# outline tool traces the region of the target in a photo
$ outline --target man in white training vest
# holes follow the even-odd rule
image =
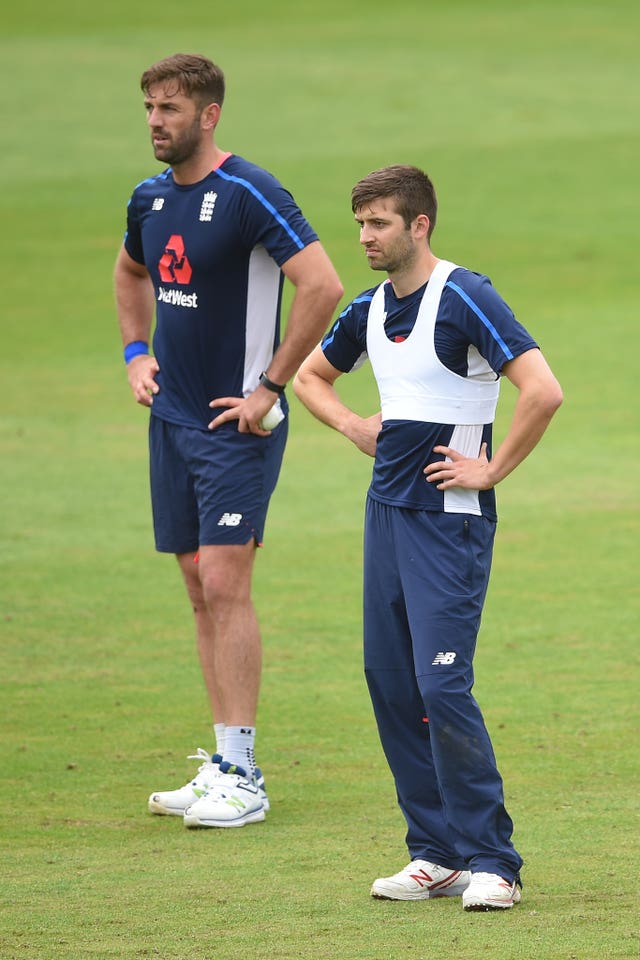
[[[513,823],[505,808],[502,782],[482,714],[472,694],[474,653],[489,576],[497,515],[494,488],[533,450],[562,400],[561,389],[537,345],[485,277],[434,256],[430,244],[438,207],[431,179],[414,166],[391,166],[367,175],[352,190],[352,207],[370,267],[387,273],[389,279],[354,299],[298,372],[293,388],[312,413],[375,459],[366,507],[364,550],[364,649],[365,671],[382,745],[395,781],[399,803],[406,820],[410,864],[394,876],[376,879],[371,892],[375,898],[408,900],[461,895],[465,910],[506,910],[519,901],[521,857],[511,842]],[[365,356],[370,360],[380,393],[381,412],[363,419],[343,404],[333,385],[339,376],[356,368]],[[519,395],[507,434],[496,450],[492,450],[492,428],[502,374],[516,386]]]

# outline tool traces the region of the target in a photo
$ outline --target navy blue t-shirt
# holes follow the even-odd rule
[[[441,297],[434,332],[435,351],[441,363],[461,377],[487,376],[492,370],[497,379],[505,363],[537,345],[486,277],[458,267],[449,276]],[[444,459],[442,455],[432,453],[436,445],[449,446],[455,425],[419,421],[384,421],[378,440],[369,495],[375,499],[391,505],[442,512],[444,508],[444,492],[438,490],[435,484],[427,482],[423,472],[428,463]],[[349,372],[366,357],[367,319],[372,298],[378,286],[362,293],[347,306],[324,339],[322,347],[326,359],[338,370]],[[411,333],[426,286],[403,298],[398,298],[390,281],[384,283],[386,321],[385,330],[390,340],[406,338]],[[497,520],[494,490],[478,493],[479,509],[484,516]],[[485,424],[481,440],[488,443],[488,456],[491,456],[492,424]]]
[[[280,339],[280,310],[283,279],[281,265],[318,238],[288,191],[269,173],[238,156],[230,155],[202,181],[184,186],[175,183],[170,169],[137,185],[129,203],[124,247],[132,259],[147,266],[155,291],[157,316],[152,348],[161,370],[156,378],[160,389],[153,402],[152,415],[178,424],[205,429],[213,416],[208,403],[220,396],[245,396],[256,388],[261,371],[267,368]]]

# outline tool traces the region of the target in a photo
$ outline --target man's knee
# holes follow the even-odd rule
[[[199,565],[197,561],[197,554],[191,553],[175,555],[177,560],[184,580],[186,590],[195,614],[206,606],[204,596],[203,589],[200,577]]]
[[[209,606],[217,606],[221,604],[242,602],[249,599],[255,547],[253,542],[243,546],[207,546],[200,549],[199,566],[199,576],[204,598]]]

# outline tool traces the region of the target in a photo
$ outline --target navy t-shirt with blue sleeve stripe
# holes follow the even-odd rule
[[[213,414],[208,405],[212,399],[223,396],[245,396],[256,388],[261,372],[267,368],[280,339],[280,312],[283,281],[281,265],[318,238],[290,194],[269,172],[231,153],[203,181],[183,186],[175,182],[170,168],[136,186],[128,206],[125,248],[133,260],[145,265],[153,283],[156,302],[156,323],[152,346],[161,371],[156,378],[161,391],[154,397],[152,414],[173,423],[205,430]],[[233,422],[225,427],[238,429]]]
[[[458,267],[449,276],[441,297],[434,332],[435,351],[441,363],[458,375],[465,377],[479,374],[500,376],[505,363],[538,345],[517,320],[511,309],[495,290],[487,277]],[[381,502],[414,509],[443,510],[444,493],[426,481],[423,471],[428,463],[442,459],[442,455],[432,453],[436,445],[448,446],[456,424],[427,423],[417,420],[385,421],[379,436],[369,495]],[[374,287],[362,293],[347,306],[321,343],[326,359],[339,370],[348,372],[357,367],[366,355],[367,318],[372,297],[378,288]],[[397,298],[390,282],[384,284],[385,300],[385,331],[390,340],[405,340],[413,328],[426,285],[406,297]],[[482,515],[496,520],[495,493],[490,490],[480,492],[479,501]],[[483,438],[491,457],[492,424],[485,424]]]

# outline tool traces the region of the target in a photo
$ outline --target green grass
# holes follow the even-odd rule
[[[256,958],[516,960],[635,960],[638,956],[637,904],[638,431],[637,374],[638,120],[638,6],[629,2],[428,3],[326,0],[321,9],[286,0],[221,9],[198,1],[182,7],[25,2],[2,13],[0,102],[5,120],[3,135],[0,475],[0,616],[2,721],[0,959],[140,958],[229,960],[248,950]],[[145,413],[130,401],[114,316],[110,276],[131,187],[154,170],[137,83],[144,66],[177,49],[203,50],[224,65],[230,83],[219,143],[271,168],[294,191],[339,268],[349,298],[372,283],[348,208],[354,180],[386,162],[417,162],[432,174],[441,200],[435,252],[487,273],[541,343],[565,390],[566,402],[534,456],[498,490],[501,515],[494,570],[477,657],[477,692],[493,736],[525,866],[523,904],[507,915],[465,915],[457,902],[379,904],[367,896],[372,879],[405,863],[404,829],[376,735],[360,668],[361,509],[371,464],[293,403],[291,439],[256,571],[256,594],[266,650],[257,755],[267,774],[272,811],[264,824],[246,830],[194,832],[144,811],[150,790],[184,782],[194,768],[184,755],[207,740],[207,713],[187,605],[173,559],[154,555],[148,506]],[[365,371],[343,381],[345,396],[363,413],[375,409],[375,389]],[[514,397],[506,384],[497,431],[504,430]]]

